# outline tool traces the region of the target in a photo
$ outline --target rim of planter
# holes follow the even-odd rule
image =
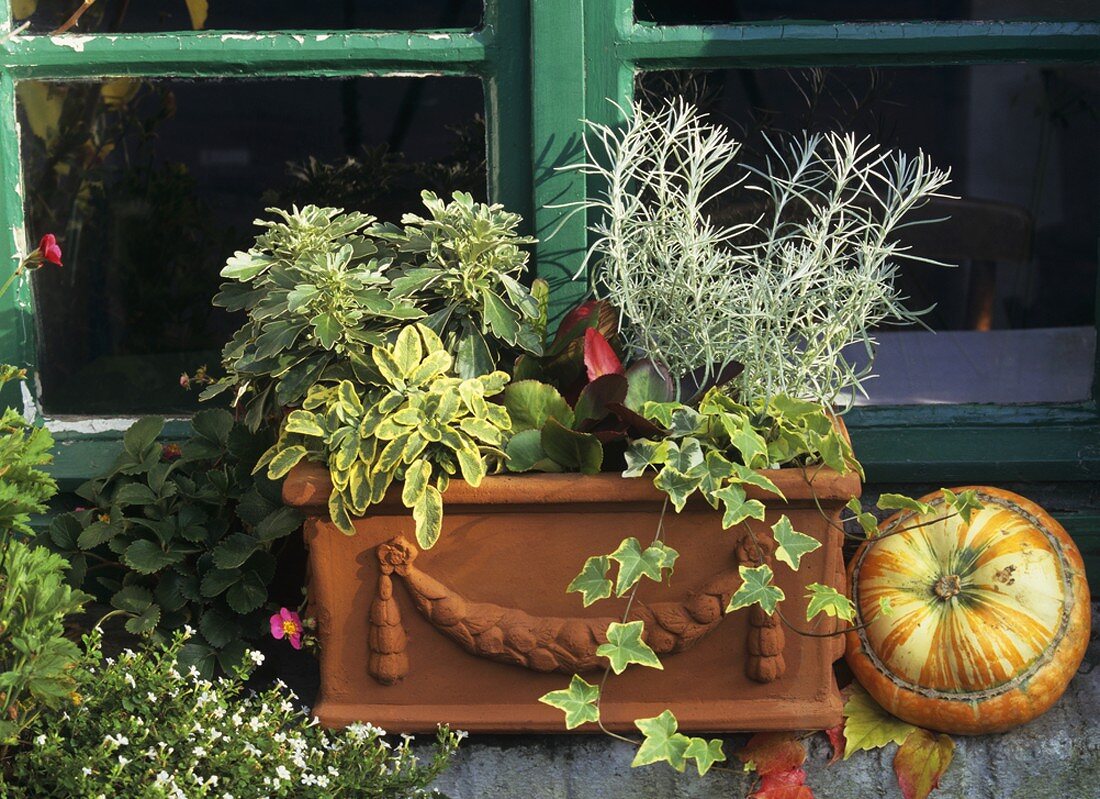
[[[616,472],[587,475],[577,473],[524,473],[486,476],[477,489],[459,479],[453,479],[443,495],[445,508],[467,505],[524,504],[541,505],[548,504],[664,503],[667,495],[654,486],[652,476],[625,478]],[[855,470],[842,474],[826,467],[815,466],[806,468],[792,467],[759,471],[770,479],[789,500],[845,501],[860,496],[862,484]],[[282,492],[284,502],[293,507],[326,510],[332,486],[327,467],[321,463],[309,462],[296,465],[284,481]],[[402,506],[399,484],[395,484],[382,500],[372,507],[391,509]],[[757,486],[745,485],[747,498],[768,502],[783,501],[774,494]],[[688,504],[705,504],[705,500],[696,496]]]

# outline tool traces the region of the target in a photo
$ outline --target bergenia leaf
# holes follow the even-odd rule
[[[599,708],[597,704],[600,694],[599,687],[590,684],[577,675],[573,675],[568,688],[550,692],[540,697],[538,701],[563,711],[566,717],[565,721],[567,729],[571,730],[586,723],[595,722],[599,720]]]
[[[611,374],[623,375],[625,370],[620,360],[609,343],[599,331],[591,327],[585,330],[584,347],[584,363],[589,381],[593,381],[602,376]]]
[[[755,604],[759,605],[769,616],[775,612],[777,604],[785,598],[785,594],[778,586],[772,585],[773,570],[766,564],[756,567],[739,566],[739,573],[744,582],[731,597],[727,610],[729,612]]]
[[[785,563],[794,570],[799,570],[802,556],[821,548],[821,542],[809,536],[795,530],[787,516],[783,515],[776,524],[772,526],[773,535],[777,546],[775,553],[776,558]]]

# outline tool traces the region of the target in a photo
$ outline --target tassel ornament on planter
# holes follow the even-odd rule
[[[785,643],[785,634],[777,613],[769,615],[758,605],[753,605],[749,610],[749,628],[746,639],[748,654],[745,670],[746,676],[757,682],[766,683],[773,682],[784,674],[786,666],[783,654]],[[765,564],[774,567],[773,557],[774,543],[768,536],[760,537],[748,530],[741,538],[737,546],[737,558],[741,565],[755,567]]]
[[[376,593],[370,608],[370,625],[368,637],[368,674],[383,685],[393,685],[405,677],[410,669],[407,653],[407,635],[402,625],[399,607],[393,595],[393,583],[391,575],[396,571],[402,575],[407,573],[409,563],[415,556],[415,551],[396,540],[377,548],[380,570]]]

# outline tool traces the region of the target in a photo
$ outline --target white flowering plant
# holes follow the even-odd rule
[[[296,705],[296,697],[282,682],[262,691],[250,691],[245,682],[263,657],[256,651],[231,675],[213,681],[203,678],[195,668],[182,672],[175,664],[189,634],[183,630],[163,646],[150,646],[138,652],[126,651],[116,659],[103,658],[99,632],[85,637],[86,656],[72,673],[78,689],[68,710],[39,717],[29,731],[29,745],[16,752],[0,771],[0,795],[6,799],[98,799],[102,797],[131,797],[135,799],[217,799],[366,797],[384,799],[437,795],[428,787],[453,756],[462,735],[440,726],[434,747],[418,752],[407,735],[398,743],[387,742],[384,729],[359,723],[340,731],[325,729]]]

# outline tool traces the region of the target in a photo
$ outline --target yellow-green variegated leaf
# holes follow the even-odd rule
[[[273,457],[268,465],[268,477],[274,480],[281,479],[307,455],[306,447],[299,445],[294,445],[281,450]]]
[[[413,509],[413,515],[416,527],[416,536],[419,546],[423,549],[430,549],[437,541],[441,532],[443,513],[442,494],[433,486],[428,486]]]
[[[409,379],[421,363],[423,352],[420,336],[415,326],[404,326],[398,336],[392,348],[393,359],[402,376]]]

